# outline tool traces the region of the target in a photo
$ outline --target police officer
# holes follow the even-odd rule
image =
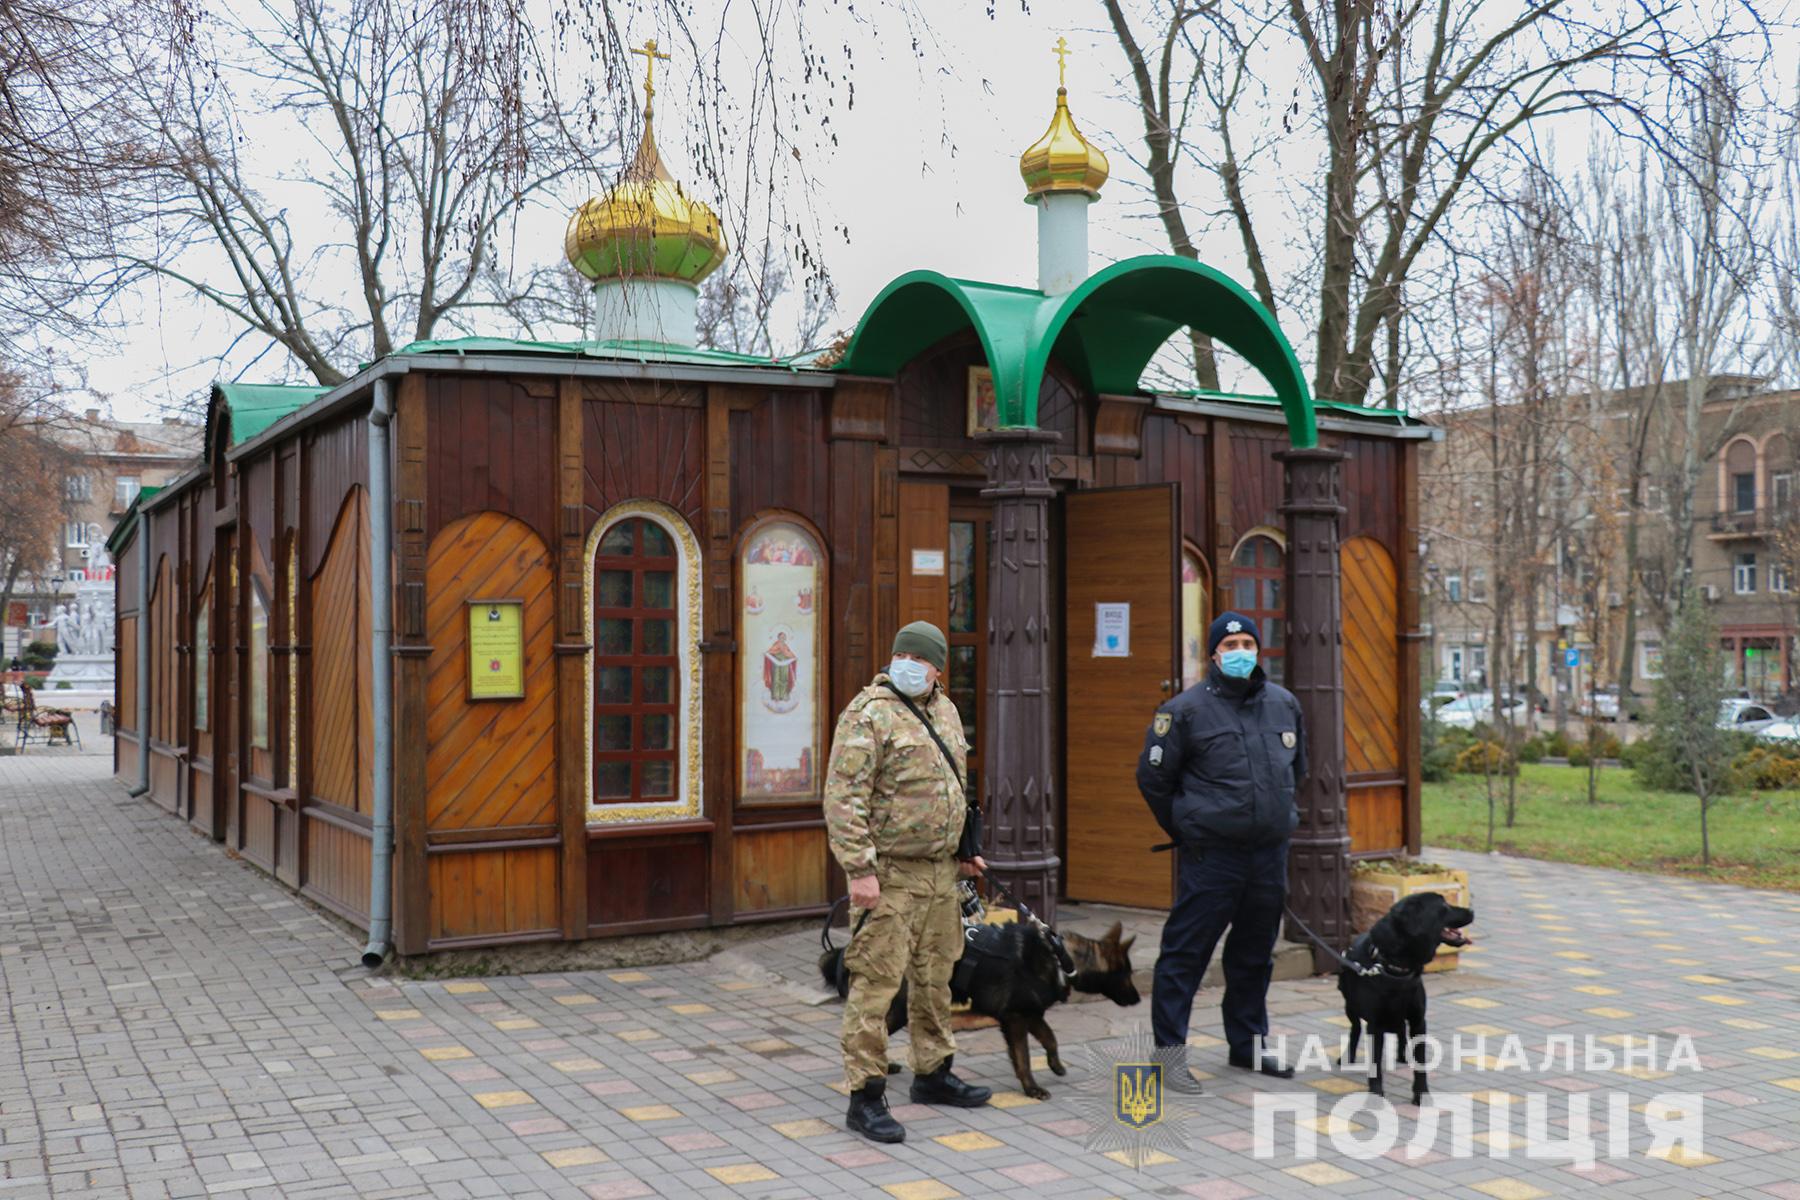
[[[1222,956],[1225,985],[1222,1015],[1230,1065],[1286,1079],[1293,1071],[1261,1053],[1268,1028],[1266,998],[1286,892],[1288,841],[1299,820],[1295,793],[1306,772],[1305,743],[1299,703],[1289,691],[1269,681],[1257,663],[1260,641],[1254,620],[1228,611],[1210,625],[1207,646],[1211,662],[1203,679],[1157,709],[1136,771],[1139,790],[1180,854],[1176,898],[1163,931],[1153,984],[1152,1025],[1158,1047],[1177,1047],[1184,1065],[1192,1002],[1220,937],[1229,929]],[[1183,1065],[1165,1086],[1196,1094],[1202,1087]]]
[[[903,980],[907,980],[912,1102],[976,1108],[989,1102],[990,1089],[968,1085],[951,1072],[954,1051],[948,982],[963,945],[957,879],[986,869],[977,846],[961,845],[964,863],[957,860],[964,827],[967,746],[958,712],[939,682],[947,660],[947,639],[934,625],[920,620],[902,628],[894,639],[891,664],[850,702],[835,728],[823,806],[832,851],[848,878],[854,932],[844,957],[851,984],[843,1016],[842,1045],[849,1098],[846,1127],[876,1142],[901,1143],[906,1132],[886,1107],[887,1011]]]

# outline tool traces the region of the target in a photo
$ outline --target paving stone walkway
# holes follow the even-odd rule
[[[1215,1074],[1182,1139],[1139,1169],[1085,1147],[1090,1131],[1110,1121],[1110,1060],[1091,1064],[1083,1046],[1146,1027],[1146,1010],[1082,1003],[1053,1014],[1072,1073],[1036,1103],[1016,1091],[995,1031],[964,1035],[958,1068],[1000,1090],[993,1108],[968,1112],[897,1106],[910,1134],[904,1147],[876,1148],[842,1132],[835,1007],[803,983],[734,959],[625,971],[434,981],[372,979],[354,963],[358,942],[268,879],[109,781],[103,757],[0,757],[0,1196],[512,1196],[1007,1197],[1376,1195],[1524,1200],[1556,1194],[1800,1197],[1800,896],[1513,860],[1443,855],[1473,871],[1479,947],[1459,971],[1432,979],[1432,1028],[1445,1038],[1488,1039],[1481,1062],[1433,1076],[1440,1099],[1479,1096],[1473,1144],[1453,1147],[1446,1125],[1421,1157],[1405,1148],[1432,1120],[1404,1104],[1333,1119],[1331,1106],[1362,1089],[1357,1078],[1314,1067],[1286,1085],[1225,1069],[1210,992],[1196,1012],[1195,1061]],[[1588,1168],[1530,1155],[1524,1106],[1547,1095],[1550,1134],[1566,1139],[1571,1099],[1589,1098],[1601,1158]],[[1338,1040],[1344,1025],[1332,980],[1276,983],[1277,1033]],[[1252,1153],[1258,1096],[1315,1101],[1318,1154],[1297,1156],[1288,1119],[1271,1158]],[[1704,1145],[1679,1144],[1652,1158],[1648,1107],[1669,1093],[1704,1118]],[[1564,1034],[1621,1052],[1610,1071],[1543,1062],[1547,1038]],[[1400,1131],[1388,1152],[1364,1159],[1344,1137],[1378,1140],[1384,1120]],[[1624,1038],[1661,1038],[1656,1065],[1623,1061]],[[1493,1128],[1486,1105],[1516,1097],[1510,1131]],[[1608,1157],[1608,1118],[1622,1118],[1627,1155]],[[1669,1050],[1685,1035],[1694,1055],[1665,1075]],[[1508,1034],[1530,1053],[1520,1070]]]

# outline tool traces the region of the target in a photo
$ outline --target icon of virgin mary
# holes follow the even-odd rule
[[[764,706],[772,712],[783,713],[793,710],[800,703],[796,693],[798,678],[798,659],[787,639],[787,630],[777,631],[773,644],[763,654]]]

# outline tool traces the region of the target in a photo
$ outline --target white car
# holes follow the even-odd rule
[[[1779,718],[1755,731],[1756,740],[1771,743],[1791,743],[1800,742],[1800,718]]]
[[[1460,728],[1472,728],[1475,724],[1492,723],[1495,719],[1492,695],[1483,693],[1462,696],[1439,708],[1436,713],[1436,720],[1444,724]],[[1527,706],[1522,699],[1515,697],[1505,697],[1502,702],[1505,715],[1514,722],[1520,721],[1527,715]]]
[[[1792,723],[1781,721],[1764,705],[1743,698],[1732,698],[1722,702],[1718,725],[1724,729],[1761,734],[1774,725]]]

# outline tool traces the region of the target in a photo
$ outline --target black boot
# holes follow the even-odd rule
[[[1189,1068],[1184,1047],[1179,1053],[1167,1056],[1167,1061],[1164,1068],[1164,1088],[1168,1091],[1188,1095],[1205,1095],[1201,1081],[1194,1077]]]
[[[941,1105],[969,1108],[985,1106],[991,1098],[991,1089],[967,1084],[951,1072],[953,1056],[946,1058],[941,1065],[928,1075],[915,1075],[910,1091],[910,1099],[915,1103]]]
[[[1283,1065],[1273,1054],[1258,1049],[1230,1050],[1228,1057],[1229,1065],[1238,1069],[1256,1071],[1263,1075],[1279,1079],[1292,1079],[1295,1075],[1294,1068]]]
[[[873,1076],[859,1089],[850,1094],[846,1122],[848,1129],[872,1141],[890,1144],[904,1142],[905,1129],[890,1113],[885,1096],[886,1078]]]

